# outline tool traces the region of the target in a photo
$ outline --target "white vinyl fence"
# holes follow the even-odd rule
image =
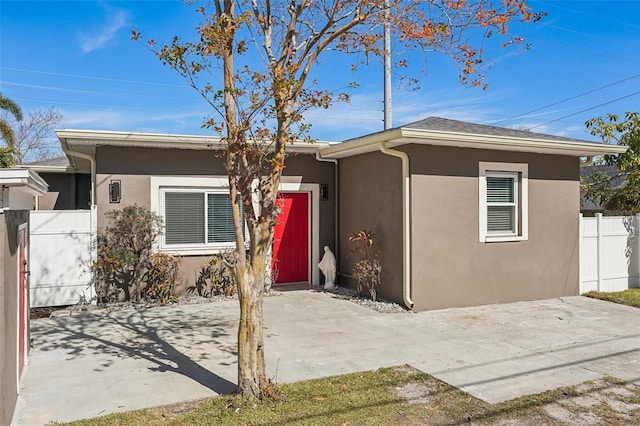
[[[84,301],[90,302],[94,296],[89,269],[89,265],[95,258],[96,207],[94,205],[91,210],[30,211],[30,299],[32,307],[72,305]]]
[[[591,291],[601,291],[606,292],[619,291],[640,286],[640,240],[639,236],[640,216],[630,216],[626,217],[616,216],[608,217],[598,213],[595,217],[580,217],[580,293]]]

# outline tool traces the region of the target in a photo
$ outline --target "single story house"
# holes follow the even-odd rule
[[[287,159],[280,189],[286,208],[286,220],[280,218],[273,250],[278,263],[277,283],[306,282],[318,285],[322,280],[317,267],[324,245],[336,252],[339,284],[353,286],[350,232],[372,230],[382,257],[382,283],[378,296],[404,304],[416,311],[557,297],[578,294],[579,256],[580,158],[624,152],[624,147],[433,117],[410,124],[338,143],[292,144],[287,150],[295,154]],[[229,217],[224,210],[227,180],[222,158],[215,153],[225,147],[216,137],[60,129],[57,134],[70,164],[37,169],[61,199],[88,200],[87,206],[64,202],[65,207],[80,208],[97,205],[99,227],[104,224],[103,212],[134,203],[148,207],[163,217],[166,230],[158,249],[184,257],[180,277],[182,289],[192,284],[199,269],[211,254],[232,245]],[[74,181],[73,189],[55,183]],[[66,189],[76,191],[74,198],[64,193]],[[84,188],[89,192],[78,196],[78,188]]]

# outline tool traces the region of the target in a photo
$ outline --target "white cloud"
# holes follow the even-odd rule
[[[106,15],[106,22],[93,31],[86,34],[79,35],[80,47],[84,53],[87,53],[107,47],[111,42],[119,30],[126,26],[130,25],[130,16],[128,12],[124,10],[105,7]]]
[[[101,110],[84,110],[80,111],[72,110],[64,110],[63,112],[67,126],[71,128],[79,127],[93,129],[102,129],[113,130],[127,124],[128,120],[129,114],[109,109],[105,109]]]

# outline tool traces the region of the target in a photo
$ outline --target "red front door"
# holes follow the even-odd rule
[[[19,260],[18,292],[19,296],[18,319],[18,358],[19,363],[18,368],[18,377],[20,377],[25,363],[26,347],[26,297],[25,290],[26,286],[25,277],[26,258],[25,253],[25,239],[26,233],[25,229],[21,229],[18,231],[19,253]]]
[[[281,208],[281,212],[276,219],[276,223],[274,228],[273,247],[272,267],[276,273],[275,283],[309,282],[309,193],[299,192],[297,193],[279,193],[277,202]]]

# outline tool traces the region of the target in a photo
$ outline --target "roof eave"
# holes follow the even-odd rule
[[[377,150],[380,142],[390,142],[402,138],[402,129],[397,128],[357,138],[344,142],[326,147],[320,150],[321,157],[330,158],[342,158],[364,152],[369,152]]]
[[[88,130],[64,129],[66,130],[55,130],[58,140],[65,141],[70,145],[91,146],[105,145],[118,146],[143,146],[159,148],[196,149],[204,150],[222,146],[221,138],[204,136],[171,134],[127,132]]]
[[[628,147],[587,142],[573,142],[558,140],[554,141],[534,138],[518,138],[493,135],[474,134],[409,128],[397,128],[352,140],[321,150],[322,156],[328,158],[342,158],[362,153],[376,151],[380,142],[386,142],[393,146],[412,143],[429,145],[522,152],[574,156],[579,157],[618,154],[626,151]]]
[[[16,187],[25,190],[31,194],[36,196],[40,196],[46,194],[48,190],[48,184],[34,171],[27,169],[5,169],[0,171],[0,185],[8,187]]]
[[[64,130],[56,130],[56,134],[61,142],[65,142],[70,146],[81,146],[94,147],[103,145],[125,147],[138,147],[172,149],[207,150],[218,150],[225,149],[226,145],[222,138],[209,136],[126,132],[81,130],[68,129]],[[303,153],[315,153],[320,149],[330,145],[330,142],[319,141],[314,143],[296,142],[286,146],[287,151]]]
[[[537,153],[574,156],[581,157],[623,153],[627,150],[626,146],[611,145],[591,142],[578,142],[558,140],[550,140],[534,138],[522,138],[493,135],[471,134],[417,129],[403,128],[402,133],[404,138],[414,142],[428,144],[435,144],[443,146],[452,146],[468,148]]]

